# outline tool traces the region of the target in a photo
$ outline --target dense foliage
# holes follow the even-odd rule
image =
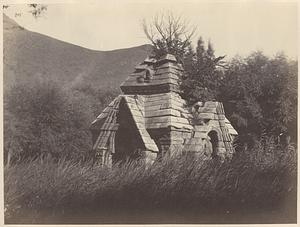
[[[252,145],[262,137],[275,139],[286,145],[291,141],[295,143],[297,138],[297,62],[290,60],[282,53],[270,58],[266,56],[261,52],[254,52],[246,58],[237,57],[226,63],[223,58],[226,56],[215,57],[213,47],[209,42],[206,48],[203,41],[200,37],[195,52],[191,46],[184,62],[186,74],[181,87],[183,92],[182,96],[192,104],[199,100],[202,101],[214,100],[223,102],[227,116],[239,133],[239,140],[241,145]]]
[[[251,142],[255,139],[262,137],[274,137],[278,142],[281,138],[281,143],[286,144],[290,142],[289,137],[295,143],[297,139],[297,62],[288,60],[284,54],[278,54],[272,58],[268,58],[260,52],[255,52],[244,59],[233,59],[229,64],[229,68],[225,71],[224,76],[218,91],[218,99],[225,103],[226,112],[239,131],[240,135],[240,140]]]
[[[191,40],[195,30],[190,27],[187,22],[180,17],[175,16],[171,14],[166,15],[156,16],[151,24],[144,23],[144,32],[153,45],[153,54],[157,57],[167,53],[173,54],[184,65],[185,73],[181,86],[182,91],[182,95],[191,105],[198,101],[220,101],[224,103],[226,115],[239,132],[239,145],[253,146],[261,138],[271,138],[286,145],[292,142],[296,143],[297,133],[297,62],[289,60],[282,52],[271,58],[266,56],[261,52],[254,52],[245,58],[237,57],[225,63],[225,56],[215,56],[214,49],[209,41],[207,47],[201,37],[198,40],[196,48],[191,45]]]
[[[118,94],[118,90],[107,91],[95,90],[92,86],[84,85],[69,88],[61,87],[57,82],[49,81],[37,81],[33,84],[27,83],[19,83],[14,86],[5,94],[4,101],[4,154],[5,162],[16,163],[22,162],[27,159],[37,159],[35,158],[50,156],[55,159],[66,158],[79,161],[85,159],[91,148],[91,136],[89,130],[89,126],[92,121],[111,100]]]
[[[226,56],[215,57],[214,50],[212,45],[209,41],[207,48],[206,49],[205,44],[201,37],[200,37],[197,43],[196,51],[190,44],[187,53],[184,58],[184,68],[186,73],[181,86],[183,94],[181,95],[191,104],[197,101],[216,101],[223,73],[220,68],[224,69],[225,65],[223,60]]]

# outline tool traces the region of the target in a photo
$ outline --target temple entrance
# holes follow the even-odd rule
[[[211,153],[212,158],[216,158],[217,154],[218,140],[218,135],[216,131],[211,131],[208,133],[208,137],[209,136],[212,147],[212,155]]]
[[[125,103],[121,101],[118,115],[117,116],[117,121],[119,125],[118,131],[116,132],[115,141],[115,152],[112,158],[114,163],[121,162],[121,163],[132,160],[136,160],[140,158],[143,145],[140,137],[138,133],[136,128],[135,123],[128,108]]]

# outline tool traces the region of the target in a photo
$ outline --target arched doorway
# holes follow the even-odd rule
[[[208,134],[212,147],[212,158],[216,158],[217,154],[218,140],[218,133],[215,131],[213,130],[208,133]]]

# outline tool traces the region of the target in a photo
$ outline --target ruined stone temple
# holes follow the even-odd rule
[[[231,157],[234,152],[233,143],[237,133],[228,120],[225,115],[222,103],[214,101],[198,102],[192,106],[187,106],[187,101],[181,98],[179,87],[183,71],[182,65],[178,63],[175,57],[170,53],[157,60],[151,57],[146,58],[142,63],[136,66],[134,71],[121,86],[122,94],[115,98],[91,124],[91,130],[93,137],[93,149],[100,164],[106,165],[110,165],[114,162],[141,157],[147,162],[153,162],[157,157],[178,152],[191,152],[199,157],[210,158],[219,157],[223,160]]]

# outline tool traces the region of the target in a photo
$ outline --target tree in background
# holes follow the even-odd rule
[[[18,83],[4,94],[4,155],[5,163],[15,163],[30,159],[34,159],[48,156],[56,160],[63,158],[76,161],[85,159],[88,155],[92,145],[91,140],[92,142],[89,126],[92,121],[112,100],[116,95],[116,91],[108,91],[96,90],[91,86],[84,84],[78,85],[75,87],[63,87],[56,82],[42,79],[33,83]]]
[[[219,69],[226,67],[223,60],[226,56],[215,57],[214,50],[212,44],[208,42],[207,48],[201,36],[198,40],[195,52],[191,46],[190,46],[189,50],[184,59],[184,66],[186,74],[183,79],[181,86],[182,91],[182,95],[191,105],[197,101],[201,101],[216,100],[218,93],[218,89],[220,82],[222,78],[223,71]]]
[[[83,96],[79,96],[69,91],[65,91],[55,83],[50,81],[39,81],[34,84],[18,84],[13,87],[4,99],[5,111],[4,123],[5,144],[4,148],[6,160],[15,162],[22,161],[29,158],[36,158],[49,155],[54,158],[69,157],[80,159],[90,147],[90,137],[88,129],[89,124],[92,118],[89,102]]]
[[[224,103],[226,112],[232,122],[237,128],[239,132],[239,136],[240,140],[251,144],[263,137],[274,137],[275,140],[279,141],[281,136],[288,139],[290,136],[295,143],[296,139],[297,111],[297,63],[288,60],[284,54],[279,54],[272,58],[268,58],[260,52],[255,52],[244,59],[240,58],[235,58],[228,64],[229,68],[225,71],[224,78],[220,83],[218,99]]]
[[[143,25],[143,29],[146,36],[153,45],[153,52],[156,58],[158,58],[168,53],[174,55],[179,62],[183,63],[186,73],[181,88],[183,92],[182,96],[190,102],[191,104],[196,101],[202,100],[202,101],[215,99],[219,80],[220,78],[220,74],[218,70],[219,66],[223,66],[223,62],[222,59],[226,56],[215,57],[214,50],[212,44],[209,42],[206,49],[204,42],[201,37],[199,38],[196,49],[195,51],[191,44],[191,40],[195,33],[196,28],[189,25],[189,23],[180,16],[176,16],[171,13],[165,14],[157,15],[152,22],[148,23],[144,20]]]
[[[289,140],[296,141],[297,103],[297,63],[289,61],[284,54],[279,54],[273,58],[268,58],[260,52],[255,52],[243,59],[238,57],[232,60],[227,64],[224,60],[225,56],[215,56],[215,51],[210,41],[206,46],[201,37],[199,38],[195,50],[191,44],[191,38],[195,31],[187,26],[180,17],[170,15],[167,17],[156,17],[150,26],[144,23],[144,32],[153,45],[153,50],[156,57],[169,53],[175,55],[178,60],[183,63],[185,74],[183,75],[181,87],[182,97],[187,100],[189,104],[193,104],[197,101],[222,101],[225,107],[226,114],[238,131],[241,144],[253,144],[262,139],[267,141],[269,137],[278,142],[284,138],[286,144],[289,144]]]
[[[193,28],[184,20],[180,16],[176,16],[171,13],[167,13],[169,14],[164,14],[156,15],[152,22],[148,23],[144,20],[143,23],[143,29],[146,36],[151,42],[153,46],[153,51],[154,55],[158,58],[168,53],[176,56],[177,60],[182,62],[186,54],[191,43],[191,40],[195,32],[195,28]]]

